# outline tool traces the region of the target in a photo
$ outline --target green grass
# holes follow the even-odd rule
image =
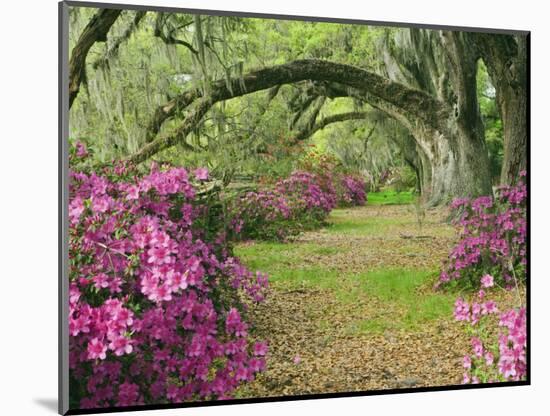
[[[370,298],[379,310],[368,311],[369,316],[352,321],[345,330],[351,335],[377,334],[395,330],[414,331],[439,319],[445,319],[452,316],[452,310],[456,295],[454,291],[434,292],[429,289],[436,279],[437,270],[395,268],[389,267],[357,273],[339,271],[331,267],[331,257],[346,249],[341,247],[300,242],[283,243],[273,242],[255,242],[248,244],[238,244],[235,248],[235,253],[250,270],[260,270],[269,274],[271,286],[276,289],[314,289],[329,290],[345,311],[354,305],[367,304]],[[387,232],[389,227],[403,225],[407,223],[403,218],[365,217],[350,215],[350,209],[338,209],[333,211],[330,218],[331,225],[326,228],[326,232],[343,235],[354,234],[382,235]],[[323,257],[323,263],[318,262]]]
[[[386,190],[379,192],[374,192],[368,193],[367,198],[367,205],[403,205],[410,204],[414,202],[414,196],[411,191],[397,192],[393,190]]]
[[[396,329],[395,322],[387,319],[375,318],[376,319],[362,320],[358,320],[351,323],[347,329],[347,333],[351,335],[364,334],[378,334],[383,333],[388,330]]]
[[[357,276],[365,293],[370,296],[375,296],[381,300],[393,302],[407,303],[416,301],[417,297],[415,290],[433,279],[434,272],[424,270],[386,269],[386,268],[373,271]]]
[[[326,229],[330,234],[353,234],[355,235],[362,234],[371,236],[384,234],[389,227],[409,225],[410,221],[399,217],[395,218],[378,216],[367,217],[355,216],[349,216],[350,209],[336,209],[331,212]]]
[[[350,333],[364,334],[369,333],[380,333],[385,331],[398,329],[413,330],[424,324],[428,324],[442,318],[448,318],[452,313],[453,304],[456,297],[453,293],[435,293],[430,291],[426,292],[420,289],[433,282],[435,271],[425,270],[390,269],[381,269],[355,276],[360,283],[361,292],[355,291],[356,295],[363,295],[369,297],[375,297],[386,305],[388,312],[380,311],[379,315],[372,319],[359,320],[352,323],[348,329]],[[344,299],[350,301],[349,295],[344,295]]]
[[[342,252],[342,248],[336,247],[326,246],[310,243],[288,243],[266,242],[252,242],[254,243],[244,245],[240,244],[236,246],[234,251],[236,256],[240,258],[250,269],[257,269],[269,273],[274,277],[270,280],[277,280],[277,274],[292,270],[304,271],[313,275],[323,271],[316,267],[316,263],[315,258],[333,255]]]

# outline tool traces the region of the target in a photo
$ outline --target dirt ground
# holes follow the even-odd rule
[[[269,357],[267,370],[238,391],[237,397],[258,397],[360,391],[460,384],[462,377],[461,359],[468,349],[469,341],[463,330],[453,321],[452,316],[410,329],[401,328],[370,332],[353,331],[353,323],[374,321],[382,316],[400,316],[400,311],[391,309],[396,306],[372,296],[359,296],[352,302],[342,302],[334,289],[308,287],[290,289],[282,285],[273,285],[265,302],[251,309],[250,318],[254,325],[253,332],[258,338],[269,340]],[[345,273],[359,273],[383,267],[418,268],[438,268],[455,239],[453,228],[444,222],[445,212],[435,211],[426,213],[420,228],[417,214],[408,206],[367,206],[346,210],[339,210],[329,218],[334,227],[306,233],[290,244],[313,243],[323,246],[342,248],[330,254],[304,258],[304,266],[310,263],[335,269]],[[423,291],[434,291],[430,284]],[[384,218],[380,225],[375,219]]]

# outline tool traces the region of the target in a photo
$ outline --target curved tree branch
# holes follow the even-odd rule
[[[155,116],[161,114],[165,119],[172,115],[176,106],[187,107],[193,102],[193,108],[188,113],[180,127],[170,134],[157,138],[146,145],[139,151],[127,159],[138,164],[157,152],[172,146],[185,137],[215,103],[273,87],[279,85],[298,82],[306,80],[335,82],[367,93],[375,99],[386,102],[393,107],[394,111],[412,120],[429,125],[436,129],[443,129],[448,109],[442,102],[421,91],[409,88],[399,83],[392,81],[366,70],[354,66],[319,60],[308,59],[296,61],[251,72],[239,78],[214,81],[210,87],[210,95],[202,97],[202,92],[198,89],[185,92],[170,103],[160,108]]]
[[[242,86],[239,78],[231,79],[229,89],[225,79],[214,81],[211,86],[213,98],[215,102],[244,95],[278,85],[294,83],[307,80],[336,82],[368,93],[391,104],[410,117],[419,119],[426,123],[439,126],[441,113],[448,111],[442,102],[422,91],[410,88],[358,67],[321,60],[308,59],[296,61],[251,72],[242,77]],[[158,133],[163,122],[185,109],[196,100],[202,97],[202,89],[195,89],[184,92],[158,108],[148,126],[147,133],[147,142],[152,141]]]
[[[107,39],[107,34],[111,27],[119,16],[122,10],[115,9],[101,9],[92,17],[84,29],[72,51],[69,63],[69,108],[71,107],[79,92],[81,82],[85,77],[85,67],[87,54],[93,45],[97,42],[105,42]]]

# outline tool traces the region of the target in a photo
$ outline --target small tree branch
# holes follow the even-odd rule
[[[192,53],[198,57],[198,52],[189,42],[179,39],[173,37],[172,33],[165,34],[163,29],[164,19],[164,13],[159,13],[155,22],[154,36],[162,40],[165,44],[170,45],[180,45],[185,47]],[[185,27],[186,25],[182,26]]]
[[[325,117],[321,119],[311,126],[307,126],[301,130],[295,135],[294,140],[297,143],[306,139],[310,137],[318,131],[323,129],[330,124],[340,122],[352,120],[366,119],[368,116],[368,112],[346,112]]]

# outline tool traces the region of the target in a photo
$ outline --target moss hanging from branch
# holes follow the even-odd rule
[[[85,27],[71,53],[69,64],[69,108],[71,107],[79,92],[80,86],[85,77],[86,58],[91,47],[97,42],[106,42],[108,32],[121,13],[121,10],[111,9],[100,9],[90,20],[86,27]]]

